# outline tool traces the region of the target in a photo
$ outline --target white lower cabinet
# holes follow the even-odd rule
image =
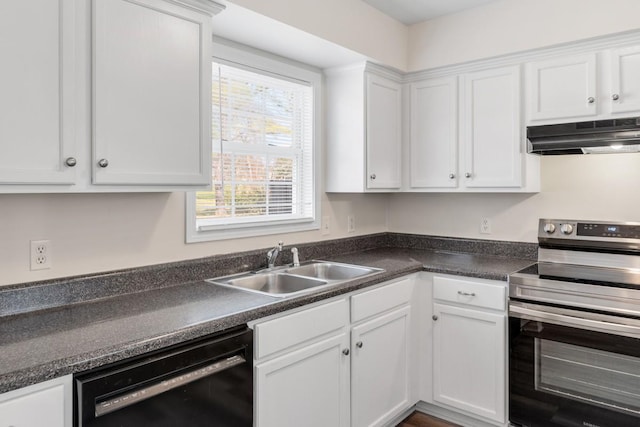
[[[71,375],[59,378],[5,393],[0,395],[0,423],[2,427],[8,426],[23,427],[72,427],[72,382]]]
[[[353,350],[351,384],[352,427],[382,425],[411,405],[409,395],[410,307],[406,306],[353,327],[351,337],[351,347]]]
[[[345,427],[349,425],[349,356],[342,353],[350,347],[347,334],[342,333],[256,366],[255,373],[257,426],[293,426],[324,427],[328,426]]]
[[[415,276],[315,306],[255,324],[256,357],[255,366],[255,427],[318,426],[378,426],[387,424],[415,403],[411,392],[410,379],[413,346],[411,336],[413,329],[410,316]]]
[[[504,424],[506,417],[506,289],[503,282],[492,282],[484,280],[448,278],[435,276],[434,280],[433,329],[433,402],[454,410],[461,410],[465,415],[478,416],[482,419]]]

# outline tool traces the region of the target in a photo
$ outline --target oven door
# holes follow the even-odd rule
[[[640,319],[630,318],[515,301],[511,301],[509,308],[509,420],[516,425],[534,427],[636,427],[640,425]]]

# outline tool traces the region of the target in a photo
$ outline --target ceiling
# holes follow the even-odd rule
[[[440,16],[458,12],[462,10],[476,7],[498,0],[362,0],[386,14],[407,25],[413,24],[434,18]]]

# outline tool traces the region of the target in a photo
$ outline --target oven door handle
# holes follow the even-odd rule
[[[586,330],[636,338],[640,338],[640,321],[636,319],[607,315],[585,311],[579,311],[541,305],[511,301],[509,305],[509,316],[527,320],[543,322]]]

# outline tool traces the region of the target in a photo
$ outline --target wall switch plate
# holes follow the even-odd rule
[[[484,218],[481,220],[480,227],[480,233],[483,234],[491,234],[491,220],[488,218]]]
[[[330,233],[330,216],[324,216],[322,217],[321,226],[321,235],[329,235]]]
[[[355,232],[356,228],[355,223],[355,216],[353,215],[349,215],[347,218],[347,223],[348,221],[347,228],[347,232],[351,233]]]
[[[52,266],[52,257],[51,240],[39,240],[35,241],[30,241],[30,270],[37,270],[50,269]]]

